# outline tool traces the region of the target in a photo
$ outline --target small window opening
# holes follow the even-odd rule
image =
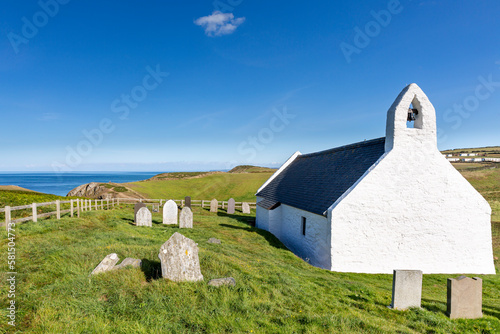
[[[306,236],[304,235],[306,235],[306,218],[304,217],[302,217],[302,235]]]
[[[415,128],[415,121],[418,114],[418,109],[414,108],[413,103],[411,103],[409,109],[408,108],[407,123],[407,128]]]

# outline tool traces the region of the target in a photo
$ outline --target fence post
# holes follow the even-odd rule
[[[74,215],[74,208],[73,199],[71,199],[70,202],[70,217],[73,217]]]
[[[223,210],[224,208],[224,201],[220,202],[223,203],[221,205]]]
[[[117,205],[121,204],[120,203],[120,199],[118,197],[117,199]]]
[[[98,209],[97,199],[95,199],[94,202],[95,206],[95,210],[99,210]]]
[[[80,215],[80,199],[77,199],[77,216],[79,219]]]
[[[9,228],[9,224],[11,223],[11,207],[9,206],[5,206],[5,218],[6,230],[7,232]]]
[[[204,200],[202,200],[201,207],[204,208]]]
[[[57,219],[60,219],[60,200],[56,200],[56,205]]]
[[[160,206],[162,206],[162,201],[164,200],[160,199]]]
[[[36,203],[32,203],[32,220],[33,222],[37,222],[37,205]]]

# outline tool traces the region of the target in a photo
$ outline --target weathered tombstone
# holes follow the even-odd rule
[[[220,240],[216,238],[209,238],[207,242],[210,243],[217,244],[221,244],[221,240]]]
[[[250,214],[250,207],[248,203],[247,202],[243,202],[242,205],[242,212],[245,214]]]
[[[411,307],[421,307],[422,279],[422,271],[418,270],[393,270],[393,283],[391,308],[399,310],[405,310]]]
[[[178,212],[178,208],[176,203],[172,200],[169,200],[164,204],[163,209],[163,224],[177,224]]]
[[[92,275],[108,271],[112,269],[119,260],[119,259],[116,253],[112,253],[112,254],[107,255],[98,265],[92,272],[91,275]]]
[[[190,208],[186,206],[181,210],[179,222],[179,228],[193,228],[193,214]]]
[[[234,278],[232,277],[227,277],[225,278],[213,279],[208,282],[208,285],[219,287],[224,285],[231,286],[235,286],[236,284],[236,282]]]
[[[157,204],[152,204],[152,212],[159,212],[159,204],[155,203]]]
[[[143,262],[139,259],[129,258],[125,258],[119,265],[115,265],[112,269],[114,270],[118,269],[122,269],[128,266],[130,266],[134,268],[140,268],[142,263]]]
[[[189,207],[190,209],[192,208],[191,205],[191,198],[190,196],[186,196],[184,201],[184,205],[185,207]]]
[[[175,282],[186,281],[197,281],[204,280],[200,270],[200,265],[198,255],[198,248],[196,243],[192,240],[183,236],[180,233],[176,232],[170,237],[171,238],[160,247],[159,258],[161,262],[162,276]]]
[[[227,212],[229,214],[234,214],[235,212],[235,200],[232,198],[231,197],[228,201]]]
[[[145,207],[147,206],[143,203],[136,203],[134,206],[134,219],[135,223],[137,220],[136,216],[138,211],[139,211],[140,208]]]
[[[152,215],[150,211],[149,211],[147,207],[143,207],[138,210],[136,215],[135,218],[135,222],[136,226],[145,226],[152,227]]]
[[[212,199],[210,203],[210,212],[218,212],[218,201],[216,199]]]
[[[450,277],[447,281],[447,314],[451,319],[462,318],[469,319],[482,318],[482,279],[476,277],[474,278],[470,278],[465,276],[461,276],[454,279]]]

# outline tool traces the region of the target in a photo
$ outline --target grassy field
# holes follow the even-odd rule
[[[194,199],[204,199],[208,200],[214,198],[221,200],[228,200],[231,196],[237,201],[255,201],[255,192],[274,172],[269,172],[243,173],[217,173],[195,178],[185,178],[162,180],[149,180],[138,182],[123,184],[136,191],[147,198],[159,198],[182,199],[186,196],[190,196]]]
[[[392,275],[379,275],[337,273],[312,267],[291,253],[270,233],[249,226],[254,219],[254,213],[229,215],[222,211],[216,214],[200,208],[194,208],[194,228],[179,231],[199,244],[200,267],[206,281],[194,283],[176,283],[160,278],[159,247],[179,228],[161,224],[160,215],[153,214],[153,228],[133,227],[133,209],[124,205],[121,209],[85,212],[81,218],[64,218],[60,221],[48,220],[38,224],[29,223],[20,225],[17,230],[17,331],[31,333],[340,333],[500,333],[500,275],[483,275],[483,318],[475,320],[450,320],[444,313],[446,309],[446,279],[451,275],[425,275],[423,283],[422,310],[394,311],[387,308],[391,301]],[[130,268],[89,277],[90,273],[103,257],[114,252],[122,259],[128,257],[141,258],[144,264],[142,269]],[[236,287],[213,288],[207,285],[208,279],[233,276],[237,283]],[[6,323],[6,285],[2,284],[0,295],[2,304],[0,330],[14,332]],[[499,255],[500,224],[495,224],[495,253]],[[222,245],[206,243],[211,236],[221,239]],[[7,242],[4,238],[1,243],[4,250]],[[496,261],[497,273],[500,264]]]

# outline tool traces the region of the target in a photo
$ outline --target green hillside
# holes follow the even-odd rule
[[[251,227],[248,223],[254,219],[254,215],[212,213],[198,207],[194,209],[194,228],[180,230],[175,226],[163,225],[159,214],[153,214],[153,228],[139,228],[133,225],[133,206],[123,206],[115,210],[84,212],[81,217],[22,224],[17,227],[17,322],[16,331],[34,333],[359,333],[500,333],[500,275],[479,276],[483,279],[483,318],[475,320],[450,320],[446,315],[446,279],[452,275],[423,275],[422,309],[394,311],[387,308],[391,301],[392,275],[380,275],[337,273],[312,267],[289,251],[270,233]],[[158,253],[160,247],[176,230],[198,243],[201,269],[205,281],[193,283],[176,283],[162,279]],[[125,257],[142,258],[143,269],[130,268],[89,277],[89,273],[109,253],[117,253],[122,261]],[[236,287],[211,287],[206,284],[211,279],[229,276],[236,278]],[[6,320],[7,284],[0,287],[1,318]],[[494,224],[495,254],[499,256],[500,224]],[[14,332],[5,321],[1,321],[0,332]],[[221,245],[206,243],[211,236],[221,239]],[[3,238],[0,243],[4,250],[9,240]],[[2,273],[7,271],[3,260]],[[6,273],[1,278],[5,283]],[[497,273],[500,268],[496,260]]]
[[[204,199],[208,200],[214,198],[221,200],[226,200],[232,197],[237,201],[255,201],[255,194],[258,189],[274,172],[242,173],[211,173],[197,177],[192,177],[161,179],[156,179],[130,183],[124,185],[136,191],[147,198],[164,198],[181,199],[186,196],[190,196],[194,199]]]

